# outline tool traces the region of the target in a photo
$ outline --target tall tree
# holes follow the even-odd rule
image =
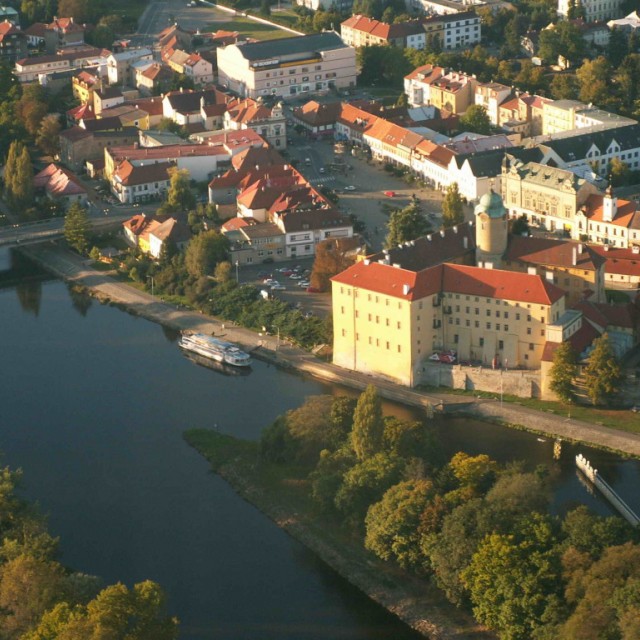
[[[381,401],[374,386],[369,384],[359,398],[354,413],[352,436],[352,446],[359,460],[363,460],[382,450],[383,446],[384,423],[382,413]]]
[[[190,275],[195,277],[199,277],[213,274],[218,263],[228,260],[229,256],[228,251],[229,244],[227,238],[217,231],[211,230],[200,234],[192,238],[187,247],[185,255],[185,266]]]
[[[619,391],[619,387],[622,380],[622,374],[620,366],[614,354],[608,335],[605,333],[594,342],[595,346],[589,357],[588,364],[584,371],[584,381],[588,396],[594,405],[610,402],[614,395]]]
[[[75,201],[69,208],[65,216],[64,229],[65,241],[80,254],[85,254],[89,246],[89,233],[90,229],[87,211],[83,206]]]
[[[196,199],[191,189],[189,174],[188,170],[174,168],[170,170],[170,184],[167,196],[167,200],[163,209],[167,212],[182,212],[194,209],[196,205]]]
[[[347,268],[353,263],[353,259],[347,256],[339,239],[327,239],[317,244],[316,247],[314,261],[310,281],[311,285],[321,291],[327,291],[330,287],[330,279]]]
[[[49,109],[49,103],[47,97],[46,90],[39,84],[29,84],[23,88],[22,95],[19,100],[17,106],[17,112],[25,128],[30,135],[35,137],[41,125],[42,121],[47,114]]]
[[[458,188],[458,184],[455,182],[448,187],[442,206],[443,220],[443,227],[448,228],[460,224],[464,221],[464,212],[462,199]]]
[[[47,115],[42,121],[36,137],[36,143],[44,153],[50,156],[55,156],[59,151],[59,135],[62,128],[58,117],[54,115]]]
[[[10,172],[8,183],[5,181],[5,187],[10,201],[15,208],[23,208],[29,206],[33,200],[33,169],[30,156],[26,146],[18,142],[15,147],[13,157],[10,150],[5,175]]]
[[[405,208],[393,210],[388,223],[388,233],[385,243],[388,248],[392,248],[405,242],[413,240],[422,236],[429,232],[431,227],[428,221],[416,203],[412,203]]]
[[[58,0],[58,15],[65,17],[73,17],[75,21],[80,23],[88,21],[90,17],[89,4],[89,0]]]
[[[584,102],[596,104],[601,107],[608,106],[611,102],[613,97],[609,82],[612,75],[612,70],[609,62],[604,56],[600,56],[592,60],[586,60],[576,72],[576,76],[579,87],[579,99]]]
[[[577,356],[572,346],[569,342],[563,342],[556,350],[553,357],[553,364],[550,373],[550,388],[563,402],[571,402],[574,398],[574,381],[578,375]]]

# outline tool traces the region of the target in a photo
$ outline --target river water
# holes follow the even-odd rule
[[[6,285],[11,262],[8,252],[0,252],[0,272],[6,284],[0,291],[0,351],[4,368],[0,388],[0,447],[4,463],[24,470],[26,496],[37,501],[49,516],[51,532],[60,536],[64,562],[78,570],[101,576],[108,584],[119,580],[129,584],[148,578],[158,581],[168,592],[170,610],[181,619],[181,637],[193,639],[365,640],[379,638],[414,639],[413,633],[347,583],[250,505],[239,499],[225,483],[209,472],[207,463],[181,439],[184,428],[211,427],[245,438],[258,438],[261,429],[283,411],[298,406],[305,396],[344,391],[256,362],[249,376],[228,376],[195,365],[181,354],[174,334],[154,324],[71,292],[62,281],[28,278],[29,271],[17,273],[17,281]],[[539,464],[551,464],[552,441],[539,442],[535,436],[471,420],[450,420],[434,424],[448,454],[462,449],[473,455],[483,451],[501,461],[522,459],[530,469]],[[634,490],[640,478],[640,463],[586,448],[565,446],[560,462],[553,464],[555,512],[583,502],[601,513],[610,512],[601,498],[589,494],[575,472],[573,457],[578,450],[584,452],[635,510],[640,510],[640,498]],[[415,418],[415,411],[387,404],[385,410]]]

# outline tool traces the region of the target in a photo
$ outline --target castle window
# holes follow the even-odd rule
[[[482,347],[484,346],[484,339],[482,336],[479,340],[479,346]]]

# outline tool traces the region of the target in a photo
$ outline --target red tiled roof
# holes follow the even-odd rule
[[[174,162],[162,162],[152,163],[145,165],[134,165],[127,160],[119,164],[114,173],[114,179],[126,186],[140,185],[154,182],[165,181],[169,179],[168,171],[176,166]]]
[[[585,349],[591,345],[596,338],[600,337],[601,332],[589,322],[583,322],[581,328],[569,337],[568,341],[572,346],[574,351],[579,355],[584,352]],[[560,345],[560,343],[546,341],[541,359],[547,362],[552,362],[554,353]]]
[[[293,116],[299,120],[313,126],[318,126],[328,124],[334,124],[338,118],[342,109],[341,104],[336,102],[332,103],[320,103],[312,100],[300,107],[293,109]]]
[[[564,291],[539,276],[521,273],[451,264],[438,265],[419,272],[415,272],[376,262],[361,261],[332,279],[335,281],[407,300],[418,300],[439,291],[457,293],[482,297],[548,305],[560,299],[565,295]],[[408,285],[408,292],[404,293],[404,285]]]
[[[611,274],[633,276],[640,276],[640,253],[634,253],[633,249],[611,248],[598,245],[590,245],[590,249],[602,257],[605,261],[605,272]]]
[[[627,228],[640,228],[640,216],[637,212],[637,208],[635,202],[617,199],[617,212],[613,220],[608,223]],[[591,194],[587,199],[583,208],[584,214],[588,217],[591,222],[604,222],[603,217],[603,195]]]

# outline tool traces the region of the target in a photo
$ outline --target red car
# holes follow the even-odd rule
[[[395,191],[384,191],[383,194],[388,197],[395,197],[396,193]]]
[[[306,292],[311,293],[320,293],[320,290],[317,288],[310,286],[306,288]]]

